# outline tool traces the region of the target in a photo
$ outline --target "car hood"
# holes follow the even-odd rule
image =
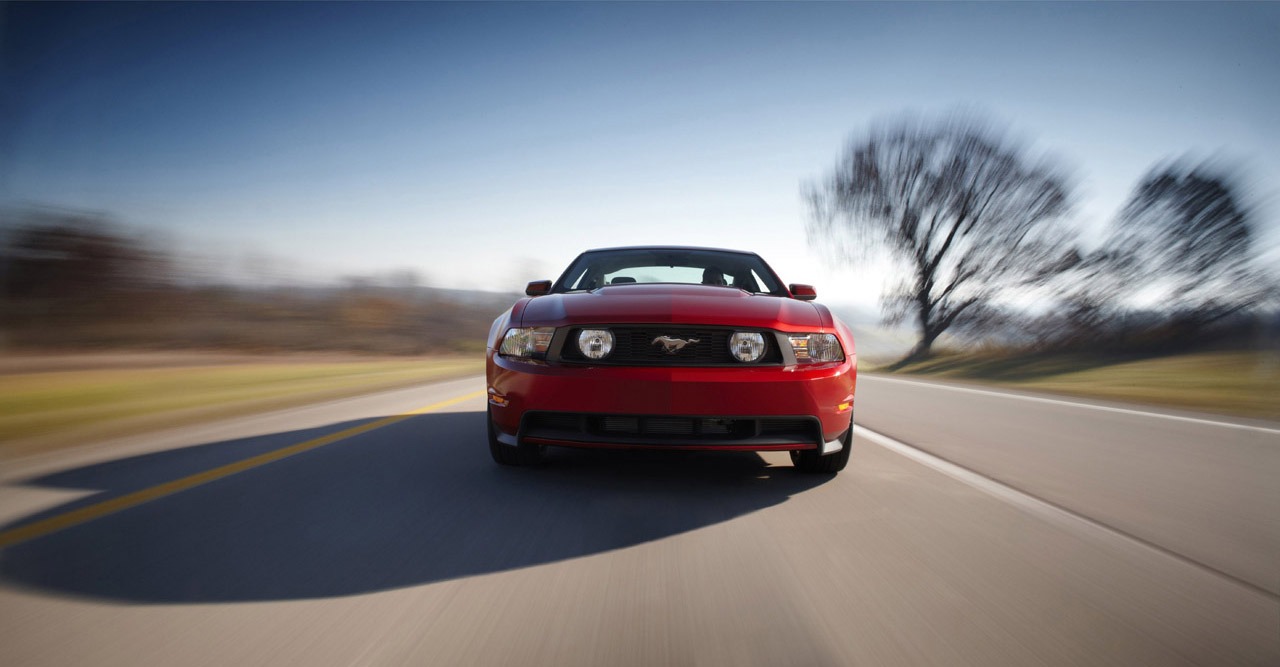
[[[593,291],[555,294],[534,298],[526,304],[521,317],[521,326],[560,326],[580,324],[614,324],[659,323],[715,325],[814,331],[819,331],[832,326],[829,315],[815,304],[769,295],[753,295],[736,288],[694,285],[639,284],[602,287]]]

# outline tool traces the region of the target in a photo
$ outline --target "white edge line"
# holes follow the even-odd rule
[[[978,490],[1058,525],[1121,539],[1125,543],[1135,545],[1190,565],[1228,580],[1242,587],[1263,595],[1273,600],[1280,599],[1280,595],[1239,577],[1199,562],[1151,542],[1038,498],[907,444],[862,426],[855,424],[855,433],[862,438],[944,474]]]
[[[854,428],[858,435],[880,446],[925,465],[988,494],[1007,501],[1040,515],[1045,515],[1058,522],[1081,526],[1099,527],[1095,523],[972,471],[923,451],[897,440],[859,425]]]
[[[1273,428],[1161,413],[1099,405],[1091,403],[1066,400],[960,386],[939,382],[933,382],[886,377],[867,373],[858,379],[904,383],[962,392],[996,396],[1021,400],[1086,408],[1109,412],[1167,419],[1213,426],[1280,434],[1280,428]]]

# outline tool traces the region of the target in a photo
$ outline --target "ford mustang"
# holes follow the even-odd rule
[[[819,303],[811,285],[784,284],[760,256],[750,252],[688,247],[631,247],[590,250],[578,256],[558,280],[529,282],[525,296],[494,321],[487,341],[488,440],[493,459],[504,466],[539,463],[547,446],[742,451],[788,451],[796,468],[804,472],[835,473],[846,467],[852,444],[856,359],[851,331]]]

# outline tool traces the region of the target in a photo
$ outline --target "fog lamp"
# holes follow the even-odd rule
[[[764,336],[757,332],[736,332],[731,337],[729,343],[730,350],[736,359],[743,362],[754,362],[761,358],[765,350]]]
[[[607,357],[613,348],[614,337],[610,330],[604,329],[584,329],[579,333],[578,340],[579,349],[586,359],[597,360]]]

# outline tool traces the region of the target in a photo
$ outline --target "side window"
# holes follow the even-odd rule
[[[575,276],[566,281],[566,288],[571,290],[576,289],[582,289],[581,282],[586,272],[585,268]]]

